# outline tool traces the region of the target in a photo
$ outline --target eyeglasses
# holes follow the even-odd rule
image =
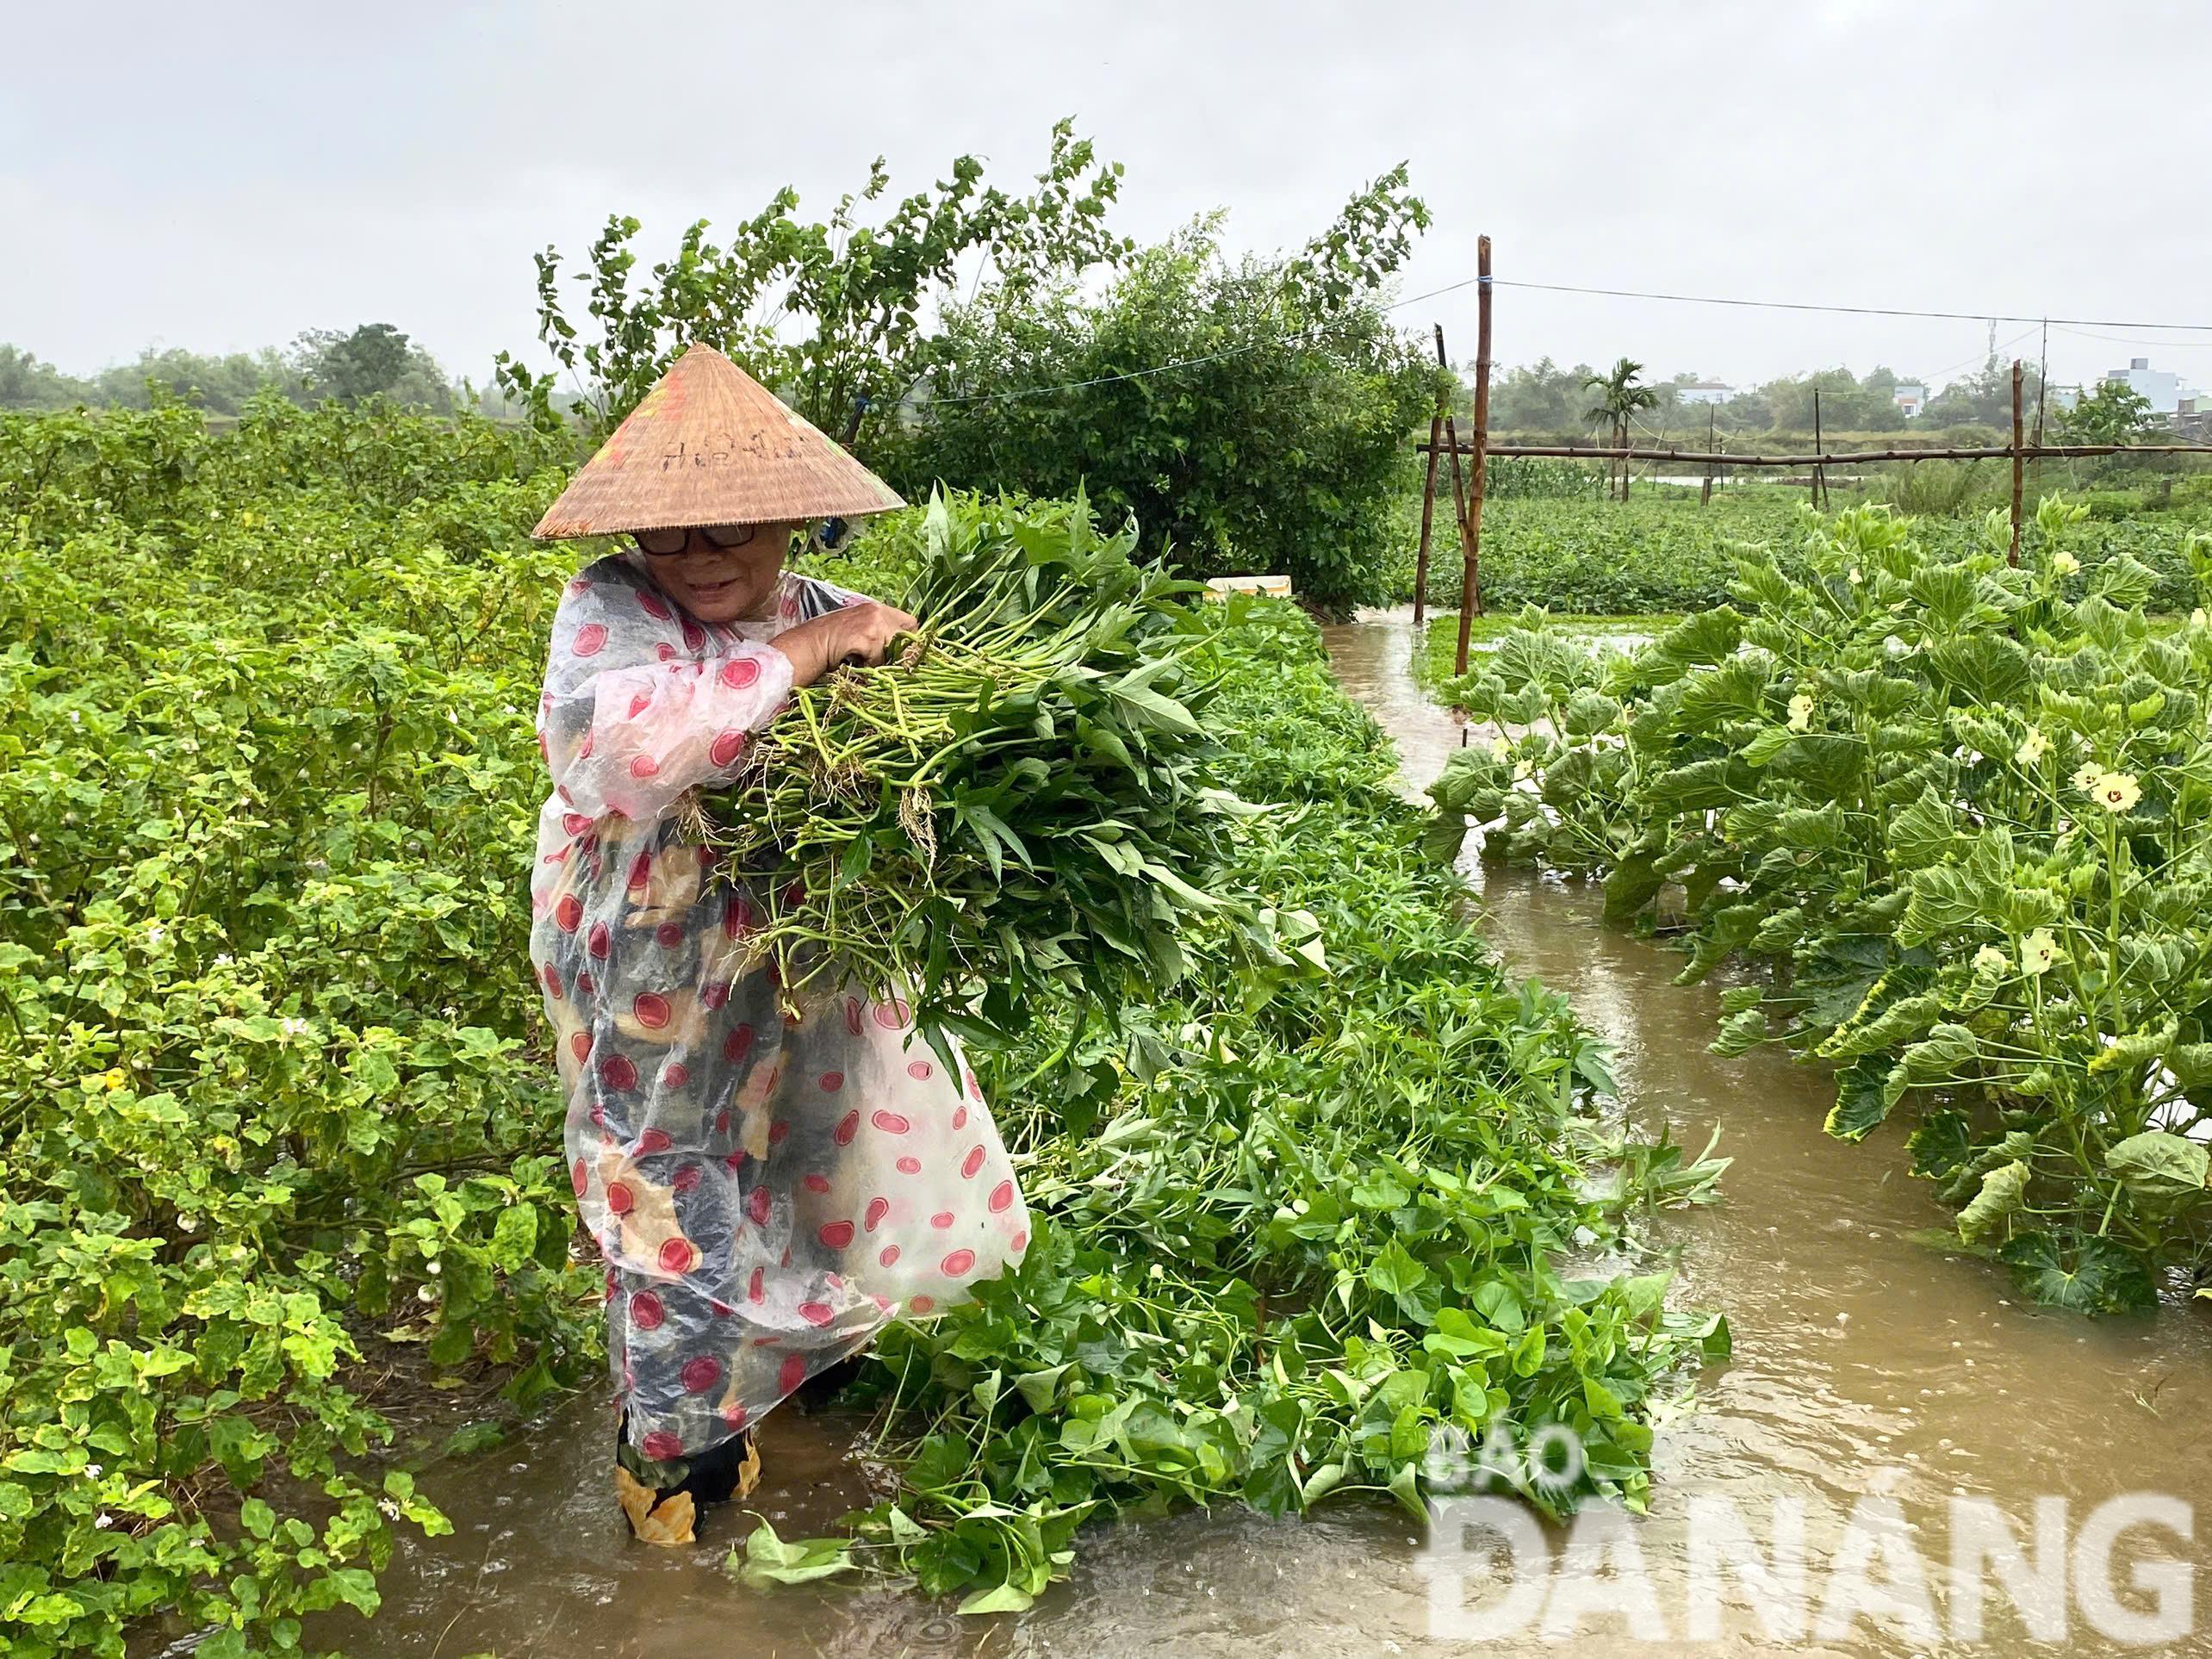
[[[682,527],[634,531],[634,538],[640,549],[649,556],[668,556],[682,553],[689,544],[690,529]],[[760,525],[724,525],[701,527],[699,532],[712,547],[724,550],[746,545],[755,539]]]

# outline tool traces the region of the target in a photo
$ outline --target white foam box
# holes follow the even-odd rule
[[[1207,585],[1214,597],[1221,597],[1236,593],[1254,593],[1272,597],[1290,597],[1293,592],[1291,580],[1287,575],[1261,575],[1219,576],[1207,579]]]

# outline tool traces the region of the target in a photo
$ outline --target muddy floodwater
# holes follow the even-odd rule
[[[696,1550],[668,1552],[631,1544],[607,1493],[611,1424],[596,1397],[569,1400],[497,1451],[438,1466],[424,1483],[456,1524],[453,1536],[406,1545],[385,1580],[385,1609],[373,1622],[326,1623],[310,1637],[356,1653],[402,1655],[1082,1655],[1481,1653],[1901,1655],[2031,1650],[2026,1631],[1992,1576],[1983,1640],[1961,1640],[1945,1578],[1953,1499],[1986,1499],[2029,1539],[2038,1499],[2066,1501],[2068,1538],[2108,1499],[2155,1491],[2200,1507],[2212,1499],[2212,1338],[2204,1316],[2184,1308],[2095,1323],[2022,1304],[1993,1269],[1917,1242],[1949,1216],[1905,1170],[1898,1132],[1854,1149],[1823,1136],[1823,1079],[1776,1053],[1721,1059],[1708,1053],[1718,987],[1675,987],[1676,953],[1601,924],[1596,892],[1553,879],[1476,870],[1488,933],[1508,965],[1569,994],[1584,1021],[1610,1041],[1630,1121],[1699,1148],[1717,1124],[1730,1167],[1718,1203],[1667,1218],[1664,1236],[1681,1251],[1675,1301],[1728,1314],[1735,1357],[1702,1378],[1696,1405],[1661,1428],[1650,1514],[1628,1528],[1661,1624],[1640,1639],[1617,1612],[1589,1619],[1568,1643],[1544,1641],[1540,1621],[1477,1643],[1432,1624],[1430,1552],[1402,1511],[1347,1502],[1304,1521],[1268,1521],[1233,1509],[1090,1530],[1072,1577],[1022,1614],[958,1620],[947,1606],[893,1589],[835,1587],[754,1594],[719,1572],[721,1555],[749,1522],[727,1509],[710,1518]],[[1693,1588],[1697,1506],[1732,1507],[1762,1550],[1776,1503],[1806,1515],[1806,1633],[1774,1640],[1737,1589],[1724,1603]],[[1410,618],[1390,612],[1327,631],[1338,674],[1400,743],[1403,786],[1417,793],[1458,743],[1458,728],[1413,682]],[[788,1537],[817,1532],[868,1497],[859,1420],[785,1411],[761,1432],[766,1480],[752,1504]],[[1869,1499],[1901,1519],[1926,1563],[1935,1634],[1867,1616],[1824,1636],[1816,1625],[1848,1516]],[[2128,1563],[2198,1556],[2203,1547],[2140,1526],[2115,1551],[2121,1611],[2147,1612],[2151,1599],[2128,1585]],[[2033,1650],[2079,1654],[2130,1651],[2070,1600],[2063,1642]],[[1500,1593],[1477,1558],[1467,1594],[1479,1609]],[[1718,1638],[1692,1640],[1699,1602],[1718,1617]],[[2212,1640],[2184,1636],[2164,1650],[2212,1653]],[[2198,1623],[2212,1622],[2212,1589],[2197,1586]],[[1887,1555],[1867,1569],[1877,1587],[1889,1581]]]

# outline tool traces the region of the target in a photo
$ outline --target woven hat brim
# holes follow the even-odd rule
[[[834,442],[714,349],[697,344],[686,352],[577,473],[532,532],[540,540],[719,525],[770,524],[883,513],[904,506],[904,500]]]
[[[602,511],[589,500],[576,500],[573,486],[556,500],[531,532],[536,539],[556,539],[632,533],[656,530],[726,525],[761,525],[803,522],[822,518],[853,518],[900,509],[909,503],[886,487],[865,494],[855,492],[834,497],[827,493],[795,493],[788,504],[764,506],[756,494],[725,506],[706,502],[656,513],[624,511],[613,504]]]

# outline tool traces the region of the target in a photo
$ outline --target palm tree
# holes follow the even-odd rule
[[[1658,406],[1662,395],[1657,388],[1636,383],[1645,365],[1623,357],[1619,359],[1609,375],[1585,376],[1582,388],[1598,394],[1598,401],[1585,412],[1585,419],[1592,423],[1605,422],[1609,427],[1614,448],[1627,448],[1631,416]],[[1621,460],[1616,472],[1609,469],[1609,498],[1628,499],[1628,463]]]

